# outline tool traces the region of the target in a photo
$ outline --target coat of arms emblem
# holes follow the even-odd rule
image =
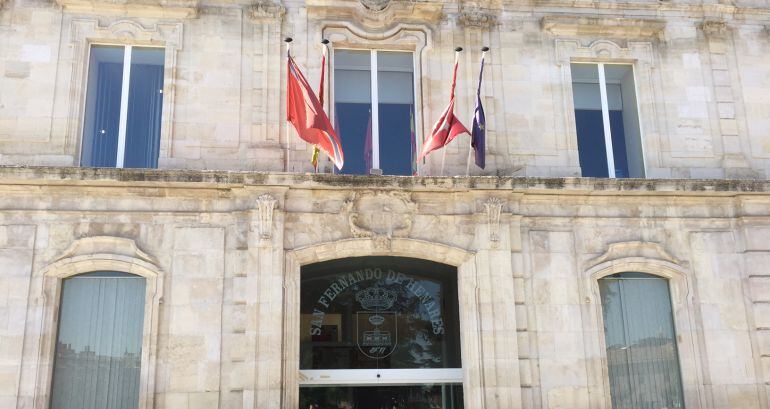
[[[395,350],[397,343],[397,313],[388,310],[392,308],[396,300],[396,293],[377,286],[373,286],[357,292],[355,297],[365,311],[360,311],[356,313],[357,339],[357,345],[360,351],[366,356],[373,359],[385,358]]]

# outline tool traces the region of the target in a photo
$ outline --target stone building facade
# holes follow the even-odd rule
[[[365,387],[375,390],[425,384],[455,386],[441,391],[444,408],[643,408],[654,384],[675,388],[680,399],[668,407],[770,409],[770,271],[770,184],[770,8],[764,0],[583,1],[535,0],[459,2],[346,0],[268,1],[191,0],[137,1],[71,0],[0,0],[0,265],[0,408],[68,408],[56,394],[89,375],[58,376],[64,355],[78,346],[60,341],[67,330],[68,285],[78,277],[142,277],[138,311],[137,353],[112,364],[134,371],[133,400],[138,408],[306,408],[310,388]],[[417,164],[416,176],[338,175],[325,157],[315,175],[309,161],[311,149],[285,123],[286,35],[295,38],[292,52],[312,83],[320,75],[321,38],[331,40],[331,50],[393,50],[411,55],[414,92],[410,119],[418,141],[426,136],[448,100],[455,46],[461,46],[456,113],[465,121],[472,116],[481,45],[490,46],[481,94],[487,114],[487,167],[467,167],[467,136]],[[330,311],[312,334],[314,313],[305,309],[306,277],[325,277],[313,267],[396,261],[445,269],[444,319],[421,348],[456,336],[460,343],[442,357],[456,356],[460,364],[421,368],[344,368],[363,372],[341,372],[306,366],[305,345],[350,336]],[[90,166],[87,139],[95,46],[122,46],[124,91],[132,47],[162,49],[159,115],[150,118],[158,136],[151,166]],[[665,303],[638,301],[639,317],[653,316],[664,303],[670,325],[637,344],[617,348],[611,343],[608,280],[623,280],[629,272],[665,282]],[[614,104],[622,105],[626,141],[628,173],[638,178],[589,178],[579,110],[596,102],[608,145],[606,163],[615,160],[609,128]],[[621,368],[653,362],[654,337],[669,339],[668,380],[618,378],[613,355],[631,347]],[[392,287],[379,284],[352,292],[361,306],[392,303]],[[599,83],[578,81],[581,64],[599,68]],[[599,84],[600,99],[581,99],[581,84]],[[614,101],[611,87],[625,90],[629,80],[633,98]],[[625,335],[648,328],[624,315]],[[115,111],[125,151],[126,114]],[[609,77],[617,65],[632,73],[631,80]],[[331,89],[344,81],[331,61]],[[407,320],[433,311],[421,300],[423,310],[399,318]],[[86,393],[110,389],[96,379]],[[329,285],[334,299],[346,290]],[[79,352],[100,355],[100,347]],[[617,379],[634,383],[622,390]]]

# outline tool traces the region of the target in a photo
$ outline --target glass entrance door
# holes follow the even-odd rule
[[[301,273],[300,366],[300,408],[320,409],[327,408],[435,408],[462,409],[462,371],[460,359],[457,276],[455,267],[416,259],[389,257],[363,257],[338,260],[304,266]]]
[[[407,386],[326,387],[300,388],[300,409],[388,409],[456,409],[463,408],[462,385],[413,385]]]

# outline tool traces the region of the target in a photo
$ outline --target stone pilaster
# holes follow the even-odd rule
[[[714,101],[717,106],[717,129],[721,137],[723,148],[723,160],[722,165],[727,175],[731,174],[729,169],[744,169],[748,172],[749,164],[745,154],[746,150],[743,142],[741,133],[745,133],[737,119],[736,113],[740,99],[736,95],[739,91],[740,87],[736,85],[733,73],[731,51],[734,46],[731,38],[732,34],[731,29],[726,22],[719,20],[706,20],[699,26],[705,36],[707,45],[711,79],[714,93]]]
[[[480,342],[484,403],[486,408],[520,408],[522,402],[516,308],[511,308],[511,301],[516,299],[514,273],[512,269],[509,231],[502,227],[508,225],[510,216],[506,211],[506,201],[496,197],[490,197],[484,203],[483,222],[477,229],[477,234],[481,233],[477,255],[477,276],[479,292],[478,303],[480,334],[479,338]]]

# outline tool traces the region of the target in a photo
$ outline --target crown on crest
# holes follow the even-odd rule
[[[388,309],[392,307],[396,299],[396,294],[395,292],[378,287],[370,287],[366,289],[358,291],[355,298],[360,303],[362,307],[369,310],[374,309]]]

